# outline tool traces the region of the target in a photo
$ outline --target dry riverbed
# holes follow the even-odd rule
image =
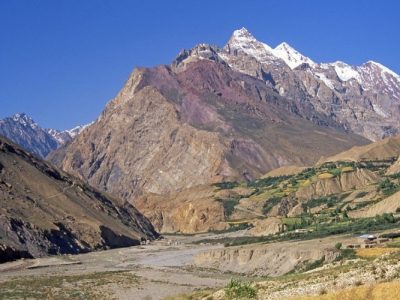
[[[229,279],[229,275],[214,271],[196,268],[190,265],[194,256],[203,251],[213,250],[223,247],[219,245],[194,245],[190,243],[197,237],[169,237],[165,240],[157,241],[149,245],[96,252],[84,254],[42,258],[30,260],[21,260],[0,265],[0,299],[141,299],[163,299],[168,296],[192,292],[198,289],[211,288],[218,288],[224,286]]]
[[[331,289],[324,280],[331,281],[332,271],[324,271],[304,281],[302,274],[293,276],[280,276],[294,269],[305,268],[312,262],[324,257],[323,262],[329,265],[336,258],[334,247],[336,243],[354,243],[355,238],[351,236],[334,236],[321,239],[254,244],[224,248],[222,244],[196,244],[200,240],[226,237],[233,238],[246,235],[246,231],[214,235],[206,234],[191,236],[166,236],[165,239],[153,242],[149,245],[95,252],[79,255],[57,256],[28,260],[21,260],[0,265],[0,299],[143,299],[147,300],[163,299],[183,294],[191,294],[199,290],[211,289],[215,291],[220,290],[234,277],[246,281],[250,281],[259,286],[261,299],[280,299],[304,293],[313,293],[322,289]],[[343,275],[343,283],[350,282],[348,275]],[[266,281],[266,275],[276,277]],[[335,266],[338,262],[333,264],[333,269],[342,267]],[[219,298],[214,293],[215,300]],[[213,294],[211,290],[208,294]]]

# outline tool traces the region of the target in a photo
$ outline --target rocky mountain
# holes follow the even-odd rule
[[[0,136],[0,262],[22,257],[36,257],[48,254],[82,253],[94,250],[136,245],[143,239],[154,239],[157,235],[150,222],[131,205],[126,202],[119,200],[90,187],[78,179],[58,170],[49,164],[26,152],[7,139]]]
[[[50,160],[67,171],[86,180],[91,184],[126,199],[132,199],[141,192],[166,193],[202,184],[230,179],[248,179],[255,178],[276,167],[287,164],[311,164],[323,155],[336,153],[357,144],[367,144],[366,139],[348,132],[338,123],[315,111],[309,103],[289,101],[259,79],[233,70],[214,55],[214,59],[196,59],[196,52],[214,54],[212,48],[200,46],[191,52],[183,52],[172,65],[153,68],[135,70],[117,97],[109,103],[97,121],[69,144],[52,154]]]
[[[50,152],[65,144],[70,141],[84,129],[92,124],[89,124],[76,127],[70,130],[61,131],[53,129],[43,129],[30,117],[24,113],[20,113],[0,120],[0,134],[8,138],[22,147],[29,152],[34,154],[42,158],[46,157]]]
[[[285,43],[273,48],[256,40],[245,28],[234,32],[224,48],[201,44],[190,50],[183,50],[170,65],[135,69],[120,92],[106,107],[96,122],[70,143],[51,154],[49,159],[68,172],[85,180],[102,190],[112,193],[130,201],[137,201],[140,209],[149,209],[160,196],[168,196],[186,189],[223,181],[251,181],[278,167],[289,165],[314,165],[322,156],[327,157],[357,145],[363,145],[386,136],[396,134],[399,128],[398,92],[399,82],[397,74],[372,61],[356,68],[339,62],[328,64],[316,63]],[[164,212],[157,216],[158,220],[171,215],[167,204]],[[187,203],[183,211],[188,214],[194,204]],[[207,220],[207,215],[198,214],[199,219]]]
[[[382,65],[373,61],[369,61],[360,66],[351,66],[343,62],[323,63],[316,63],[287,44],[283,43],[273,48],[255,39],[247,29],[243,28],[235,31],[225,47],[218,51],[218,55],[228,63],[231,68],[264,80],[269,85],[278,91],[280,95],[295,101],[299,99],[309,102],[315,110],[327,116],[353,132],[360,134],[371,140],[376,140],[399,133],[400,77],[394,72]]]

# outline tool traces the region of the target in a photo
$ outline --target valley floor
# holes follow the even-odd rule
[[[202,270],[194,270],[186,266],[198,252],[222,247],[217,245],[195,246],[172,238],[172,243],[166,240],[154,242],[153,244],[136,247],[124,248],[71,256],[49,257],[30,260],[21,260],[0,265],[0,299],[36,298],[41,299],[46,298],[67,299],[71,298],[86,299],[160,299],[182,293],[187,293],[199,289],[221,287],[229,280],[229,276],[221,273]]]
[[[221,244],[197,244],[202,240],[229,238],[234,239],[247,233],[243,231],[225,234],[207,234],[191,236],[170,236],[147,245],[74,255],[48,257],[29,260],[21,260],[0,265],[0,299],[153,299],[225,299],[224,288],[233,277],[243,282],[251,282],[251,286],[258,291],[257,299],[283,299],[307,295],[327,294],[333,291],[388,280],[397,280],[400,271],[399,254],[398,248],[381,248],[356,250],[359,256],[340,261],[325,262],[300,272],[293,272],[275,277],[258,276],[233,273],[216,264],[214,269],[192,264],[201,253],[225,253],[225,256],[231,256],[235,253],[241,253],[236,249],[250,249],[253,257],[247,257],[249,266],[261,247],[264,254],[281,248],[283,260],[281,264],[287,263],[288,256],[308,248],[323,249],[340,241],[344,244],[354,242],[355,236],[334,236],[315,240],[277,242],[270,244],[252,244],[235,247],[225,247]],[[301,254],[293,264],[299,265]],[[338,299],[333,296],[325,299]],[[237,263],[244,263],[238,259]]]

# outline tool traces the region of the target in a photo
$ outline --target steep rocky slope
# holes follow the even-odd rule
[[[256,40],[245,28],[234,32],[224,49],[202,43],[190,50],[183,50],[170,65],[135,69],[116,98],[110,101],[96,122],[73,141],[50,155],[49,159],[58,166],[100,189],[137,204],[155,222],[160,230],[188,231],[219,228],[223,215],[210,220],[201,216],[202,205],[184,190],[225,181],[253,181],[275,168],[288,165],[307,166],[314,165],[321,156],[331,158],[334,154],[355,146],[366,145],[370,139],[375,140],[398,133],[399,76],[378,63],[370,62],[358,67],[339,62],[324,64],[316,63],[284,43],[274,48]],[[375,184],[378,179],[366,171],[355,170],[354,174],[343,174],[342,178],[335,178],[323,181],[316,178],[305,193],[316,197],[351,189],[366,183]],[[196,211],[195,225],[175,220],[170,216],[178,215],[176,198],[195,206],[182,208],[185,212]],[[252,200],[240,199],[241,212],[234,211],[236,217],[249,217],[254,209],[259,215],[267,196],[256,204]],[[284,204],[273,209],[274,214],[296,213],[301,205],[295,194],[285,195]],[[211,205],[214,211],[221,211],[218,203],[203,200]],[[387,155],[391,157],[398,151],[389,145]],[[163,209],[155,213],[157,200]],[[379,149],[377,158],[381,159],[383,154]],[[185,194],[183,198],[177,197],[181,193]],[[362,156],[353,158],[358,161]]]
[[[399,133],[400,76],[379,63],[369,61],[360,66],[351,66],[343,62],[323,63],[316,63],[287,44],[283,43],[274,49],[257,40],[247,29],[243,28],[235,31],[225,47],[217,53],[234,69],[259,78],[278,91],[280,95],[295,101],[302,101],[309,102],[315,110],[354,132],[362,135],[372,140],[376,140]]]
[[[259,79],[234,71],[205,46],[200,46],[191,53],[181,53],[171,67],[164,66],[148,69],[138,69],[134,71],[124,87],[114,100],[110,102],[98,120],[71,143],[52,154],[49,159],[68,172],[85,179],[93,185],[130,201],[143,192],[163,194],[198,185],[233,179],[239,180],[256,178],[277,167],[288,164],[312,164],[322,155],[335,153],[356,144],[365,144],[367,140],[359,136],[346,132],[341,125],[316,112],[309,103],[289,101]],[[196,52],[210,54],[209,59],[198,59]]]
[[[386,160],[392,160],[397,158],[400,154],[400,136],[394,136],[396,137],[387,138],[376,142],[361,146],[357,146],[353,147],[348,150],[336,154],[332,156],[326,157],[322,157],[319,161],[320,164],[327,162],[344,161],[363,161]]]
[[[21,257],[35,257],[50,254],[79,253],[100,249],[128,246],[139,244],[141,239],[154,239],[157,235],[150,222],[131,205],[102,193],[90,187],[78,179],[74,178],[27,153],[5,138],[0,136],[0,260],[4,261]]]

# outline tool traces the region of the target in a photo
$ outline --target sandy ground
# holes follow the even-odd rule
[[[107,286],[107,290],[117,299],[163,299],[168,296],[191,292],[197,289],[223,287],[230,278],[229,275],[209,270],[197,269],[189,264],[195,255],[202,251],[221,248],[223,245],[192,245],[192,241],[202,237],[169,237],[162,241],[156,241],[149,245],[96,252],[86,254],[39,258],[31,260],[21,260],[0,265],[0,282],[8,281],[14,278],[20,278],[36,276],[62,276],[87,274],[110,271],[130,271],[139,278],[139,284],[121,287],[117,285]]]

